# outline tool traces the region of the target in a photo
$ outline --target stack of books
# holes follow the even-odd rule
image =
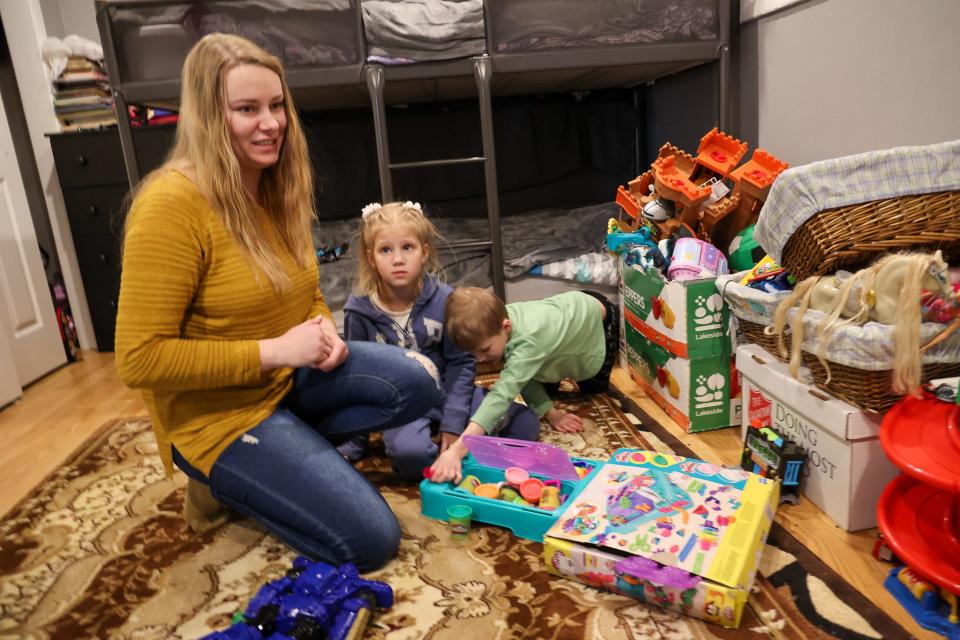
[[[82,57],[70,57],[64,70],[53,83],[55,112],[63,130],[67,131],[96,128],[115,125],[116,119],[108,78],[100,62]]]

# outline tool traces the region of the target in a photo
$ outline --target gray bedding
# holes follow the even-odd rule
[[[551,209],[510,216],[503,219],[501,229],[505,274],[508,279],[520,276],[536,265],[568,259],[603,248],[609,218],[618,216],[618,207],[612,202],[569,210]],[[434,222],[445,238],[440,244],[441,258],[447,282],[465,286],[487,286],[491,283],[488,253],[476,250],[450,250],[447,245],[486,238],[488,226],[486,218],[455,219],[435,217]],[[341,260],[320,265],[321,288],[328,303],[334,309],[342,307],[350,291],[355,271],[355,235],[359,219],[324,222],[314,229],[315,246],[333,246],[349,241],[351,246]]]
[[[492,15],[490,22],[499,26],[491,37],[497,52],[517,53],[526,51],[553,50],[575,47],[610,46],[663,42],[693,41],[717,38],[719,33],[718,0],[490,0],[488,10]]]
[[[412,61],[428,61],[467,57],[484,53],[486,48],[483,4],[482,0],[362,0],[361,8],[369,56],[377,57],[400,58]]]

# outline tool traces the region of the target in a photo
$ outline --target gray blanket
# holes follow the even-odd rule
[[[497,13],[491,21],[499,26],[493,37],[498,52],[517,52],[580,47],[628,45],[665,41],[690,41],[716,38],[719,30],[717,0],[607,0],[600,2],[577,0],[503,0],[490,3],[489,11]]]
[[[536,265],[571,258],[603,249],[608,220],[618,215],[618,207],[612,202],[569,210],[551,209],[509,216],[502,220],[501,231],[505,274],[508,279],[520,276]],[[447,283],[466,286],[487,286],[491,284],[488,253],[476,250],[451,250],[449,246],[460,242],[487,238],[488,224],[486,218],[453,219],[449,218],[433,218],[443,237],[439,249]],[[355,237],[359,219],[324,222],[315,228],[313,235],[316,246],[332,246],[348,242],[352,245],[341,260],[320,265],[321,288],[331,308],[341,308],[351,291],[355,270]]]
[[[364,27],[369,55],[425,61],[466,57],[484,53],[486,48],[483,4],[482,0],[363,0],[361,5]]]

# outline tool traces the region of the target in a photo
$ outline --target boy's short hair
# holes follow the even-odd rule
[[[447,333],[456,346],[465,351],[473,351],[486,340],[499,333],[503,326],[503,320],[508,319],[507,309],[503,301],[491,290],[475,287],[461,287],[454,290],[446,301],[445,317]]]

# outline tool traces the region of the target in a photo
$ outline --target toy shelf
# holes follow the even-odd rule
[[[878,505],[878,524],[886,542],[901,561],[923,578],[952,593],[960,595],[960,464],[960,435],[957,430],[959,407],[927,395],[922,398],[907,397],[892,407],[885,416],[881,425],[880,439],[886,456],[905,473],[886,486]]]
[[[896,466],[909,475],[924,483],[952,493],[960,493],[960,434],[957,423],[960,407],[928,397],[920,398],[907,397],[893,406],[884,417],[881,428],[880,439],[885,453]]]
[[[960,496],[946,492],[920,482],[907,475],[902,475],[888,485],[881,496],[878,508],[878,523],[886,542],[900,560],[924,578],[956,594],[960,594],[960,522],[957,517],[960,506]]]

